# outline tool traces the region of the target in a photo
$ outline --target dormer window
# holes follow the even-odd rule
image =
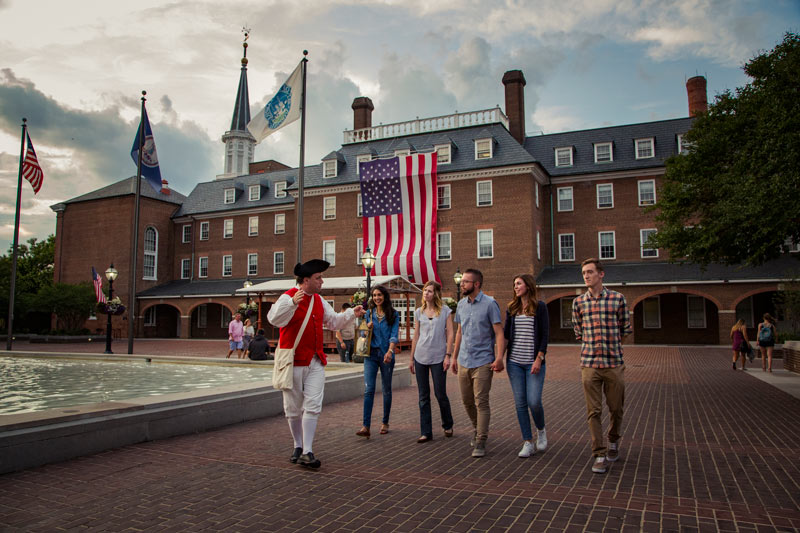
[[[357,158],[357,172],[359,176],[360,174],[360,163],[364,162],[368,162],[372,160],[372,155],[370,154],[366,154],[362,155],[358,155]]]
[[[437,154],[437,165],[447,164],[451,163],[451,144],[435,145],[434,150]]]
[[[684,135],[680,134],[677,137],[677,145],[678,153],[682,155],[688,154],[690,143],[687,143],[684,139]]]
[[[229,188],[224,190],[224,204],[231,204],[235,203],[235,189],[233,188]]]
[[[410,150],[408,149],[402,149],[400,150],[395,150],[394,155],[397,157],[402,157],[409,156],[410,154]]]
[[[493,152],[492,139],[490,138],[488,139],[481,139],[475,140],[475,160],[490,159],[493,157]]]
[[[249,201],[256,201],[260,200],[261,190],[261,189],[260,185],[251,185],[249,188]]]
[[[333,159],[331,160],[327,160],[323,161],[323,178],[333,178],[337,176],[338,165],[337,164],[337,160]]]
[[[286,197],[286,192],[287,182],[285,181],[275,182],[274,198],[282,198]]]
[[[642,139],[635,139],[635,149],[636,159],[654,158],[654,138],[644,138]]]
[[[555,148],[555,167],[565,167],[573,165],[573,160],[572,147],[562,147],[558,148]]]
[[[597,163],[612,162],[613,158],[612,143],[608,142],[604,143],[594,143],[594,162]]]

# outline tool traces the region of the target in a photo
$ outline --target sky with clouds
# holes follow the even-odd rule
[[[528,83],[525,90],[526,129],[529,135],[688,116],[685,79],[698,74],[707,76],[709,100],[722,91],[746,84],[742,63],[781,42],[784,32],[800,30],[799,0],[436,0],[253,0],[205,1],[201,0],[117,2],[95,0],[0,0],[0,251],[6,252],[12,240],[22,117],[28,118],[29,132],[45,174],[43,189],[35,197],[28,183],[23,184],[20,242],[55,233],[55,214],[49,206],[136,174],[130,151],[138,122],[141,91],[147,90],[147,105],[163,175],[173,189],[188,195],[197,183],[212,180],[223,171],[222,134],[229,128],[240,71],[242,26],[250,28],[248,78],[252,112],[263,106],[298,63],[305,48],[309,51],[306,163],[312,164],[342,144],[342,131],[353,127],[352,100],[365,95],[374,101],[373,125],[505,105],[501,77],[506,70],[521,69]],[[256,149],[255,160],[275,159],[295,167],[298,163],[299,121],[263,141]]]

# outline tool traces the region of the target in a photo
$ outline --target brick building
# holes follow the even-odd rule
[[[504,75],[506,113],[497,108],[372,127],[373,102],[364,96],[353,100],[354,128],[344,132],[344,144],[304,170],[303,260],[321,256],[331,263],[327,277],[358,276],[363,272],[359,259],[363,249],[358,163],[365,160],[434,151],[438,153],[437,269],[446,295],[455,296],[454,272],[476,267],[485,274],[484,290],[503,304],[511,298],[513,275],[533,271],[540,283],[540,297],[549,305],[552,341],[573,342],[569,312],[570,301],[584,290],[579,265],[584,257],[599,256],[606,265],[606,284],[626,294],[634,319],[633,343],[727,343],[730,328],[739,316],[752,327],[765,310],[773,311],[771,297],[794,264],[788,256],[759,269],[669,264],[663,251],[647,246],[647,236],[655,230],[654,215],[647,207],[656,205],[667,158],[683,151],[682,136],[690,127],[692,114],[706,110],[705,79],[698,76],[687,81],[690,117],[546,135],[525,136],[524,73],[511,70]],[[145,186],[139,240],[137,335],[151,337],[224,338],[230,315],[244,299],[235,293],[247,279],[253,283],[289,277],[296,262],[298,170],[273,161],[252,162],[254,141],[245,127],[250,117],[244,58],[230,132],[225,132],[225,171],[214,180],[199,183],[189,195],[156,196]],[[132,179],[127,180],[53,206],[58,215],[56,243],[56,281],[84,281],[92,263],[100,270],[112,261],[120,272],[118,294],[128,302]],[[96,239],[93,227],[104,228],[103,239]],[[337,305],[347,297],[335,297]]]

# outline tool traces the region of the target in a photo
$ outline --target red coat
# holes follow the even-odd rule
[[[315,354],[319,357],[323,365],[327,365],[327,359],[323,349],[323,327],[324,311],[322,299],[318,294],[312,295],[314,304],[311,315],[295,352],[294,361],[294,366],[309,366]],[[303,298],[298,305],[289,323],[285,326],[280,328],[279,347],[292,349],[298,333],[308,311],[308,307],[311,298]],[[299,289],[296,287],[288,290],[285,294],[292,298]]]

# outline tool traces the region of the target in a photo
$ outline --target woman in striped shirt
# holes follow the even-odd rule
[[[516,411],[524,443],[518,456],[524,458],[547,448],[544,414],[542,403],[542,391],[546,370],[545,358],[549,337],[549,321],[547,307],[544,302],[537,299],[537,291],[534,277],[530,274],[521,274],[514,278],[514,298],[508,305],[504,330],[507,354],[507,370],[514,397]],[[537,444],[532,444],[531,414],[537,430]]]

